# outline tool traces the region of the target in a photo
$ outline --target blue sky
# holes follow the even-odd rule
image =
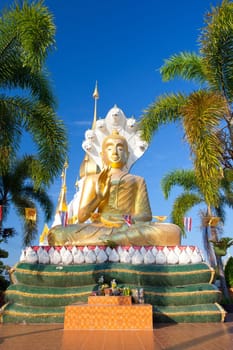
[[[204,16],[211,6],[217,5],[221,1],[213,0],[167,0],[163,1],[149,0],[142,1],[126,0],[103,0],[99,1],[89,0],[82,1],[78,0],[60,1],[46,0],[45,3],[53,14],[57,29],[56,38],[56,50],[50,53],[47,64],[50,73],[58,103],[57,113],[64,121],[67,127],[69,136],[69,167],[67,173],[67,200],[71,200],[75,192],[75,183],[84,154],[81,147],[85,130],[91,127],[93,115],[94,103],[92,96],[96,80],[99,88],[98,117],[105,117],[109,109],[116,104],[123,110],[127,117],[134,115],[137,120],[144,110],[161,94],[179,91],[187,92],[196,87],[177,79],[168,83],[162,82],[159,70],[166,58],[175,53],[183,51],[198,51],[198,37],[201,29],[204,25]],[[178,188],[173,191],[169,200],[165,200],[161,191],[160,182],[163,176],[171,170],[191,167],[188,148],[184,142],[182,128],[178,125],[169,125],[160,129],[154,136],[152,143],[146,153],[134,166],[131,172],[144,177],[147,183],[153,215],[169,215],[174,197],[180,192]],[[9,252],[9,258],[5,261],[11,266],[19,260],[22,247],[20,230],[21,226],[13,212],[7,221],[18,229],[19,233],[16,237],[10,240],[6,247]],[[182,243],[199,246],[202,250],[202,239],[200,231],[199,213],[200,207],[189,213],[193,220],[193,229]],[[51,188],[50,193],[56,205],[62,179],[58,177]],[[228,236],[232,236],[230,215],[228,215],[224,233]],[[13,2],[1,0],[0,9]],[[40,226],[42,231],[44,220],[40,216]],[[38,244],[39,235],[33,244]]]

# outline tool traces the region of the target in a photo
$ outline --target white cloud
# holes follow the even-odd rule
[[[74,123],[72,124],[77,125],[90,126],[90,120],[81,120],[79,121],[74,121]]]

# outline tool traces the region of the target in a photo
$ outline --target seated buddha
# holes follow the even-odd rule
[[[180,245],[181,230],[176,224],[151,222],[152,216],[148,196],[146,184],[143,178],[129,173],[126,166],[129,155],[129,152],[127,140],[116,131],[109,135],[105,137],[102,143],[102,149],[101,154],[103,169],[97,174],[88,175],[84,179],[77,216],[79,221],[75,224],[64,226],[59,225],[51,228],[48,235],[48,242],[50,246],[58,245],[62,246],[69,245],[83,246],[88,245],[108,245],[110,241],[118,245],[135,245],[139,246],[158,245],[167,246]]]

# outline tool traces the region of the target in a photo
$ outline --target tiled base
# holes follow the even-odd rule
[[[153,329],[152,312],[152,305],[147,304],[127,305],[101,304],[103,305],[94,304],[74,305],[66,306],[65,311],[64,329],[67,330],[116,330],[148,330]],[[104,301],[110,297],[104,297]],[[102,297],[93,297],[98,298]]]

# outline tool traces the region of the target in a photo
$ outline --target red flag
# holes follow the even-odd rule
[[[184,226],[186,231],[190,232],[192,229],[192,218],[190,217],[185,217],[184,220]]]

